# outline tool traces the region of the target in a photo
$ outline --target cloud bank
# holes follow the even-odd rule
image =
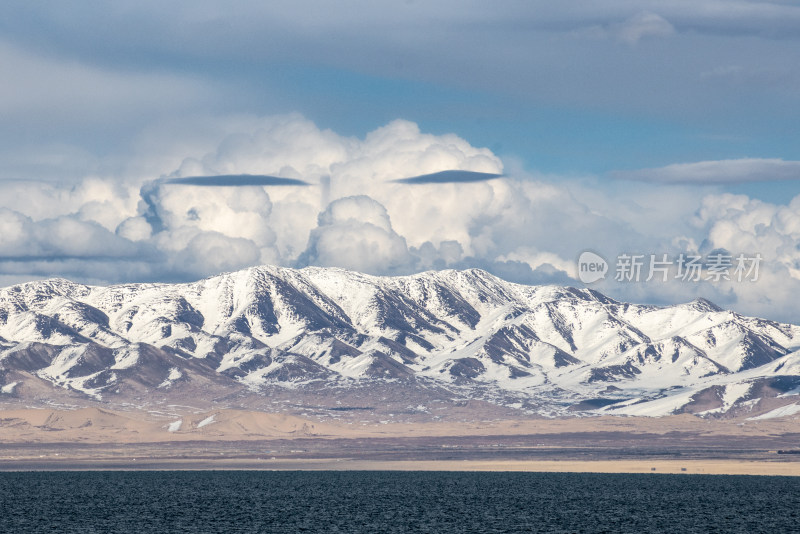
[[[787,161],[779,159],[751,158],[735,159],[674,164],[658,168],[636,170],[632,171],[616,171],[612,173],[613,178],[650,182],[688,184],[727,184],[751,182],[789,180],[800,180],[800,161]]]
[[[715,249],[762,254],[764,261],[759,283],[617,283],[610,277],[593,287],[624,300],[660,303],[687,301],[700,295],[746,313],[797,321],[793,296],[800,290],[800,198],[782,207],[735,195],[712,194],[698,199],[695,188],[673,185],[666,196],[660,184],[604,181],[590,177],[580,181],[531,174],[521,169],[508,169],[496,155],[457,136],[424,134],[412,121],[396,120],[358,139],[321,128],[300,115],[225,118],[205,125],[206,137],[170,144],[158,143],[150,161],[139,161],[143,168],[161,168],[160,177],[86,177],[76,186],[0,180],[0,284],[41,277],[64,276],[89,282],[186,281],[262,263],[299,267],[308,265],[337,266],[380,275],[406,274],[428,269],[480,267],[512,281],[579,285],[575,261],[582,250],[595,250],[609,260],[622,253],[655,254],[706,253]],[[274,177],[320,185],[313,187],[275,187]],[[786,162],[755,161],[782,168]],[[155,140],[168,137],[154,132]]]

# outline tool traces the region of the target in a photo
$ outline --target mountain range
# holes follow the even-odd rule
[[[117,408],[179,405],[227,407],[386,418],[506,417],[513,414],[550,417],[603,415],[654,416],[689,413],[707,417],[766,418],[800,413],[800,326],[744,316],[701,299],[685,304],[662,307],[621,303],[591,289],[511,284],[481,270],[443,270],[398,277],[379,277],[333,268],[296,269],[262,266],[211,277],[194,283],[91,286],[58,279],[31,282],[0,289],[0,403],[30,406],[98,404]]]

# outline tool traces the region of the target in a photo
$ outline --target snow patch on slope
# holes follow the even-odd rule
[[[800,405],[796,404],[791,404],[770,411],[755,417],[748,418],[748,420],[763,420],[790,416],[795,414],[800,413]]]

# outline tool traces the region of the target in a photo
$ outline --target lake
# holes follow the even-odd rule
[[[800,478],[784,477],[638,474],[410,472],[381,472],[156,471],[150,472],[28,472],[0,473],[0,533],[42,532],[91,533],[165,532],[173,533],[304,532],[365,532],[501,533],[524,532],[584,533],[695,532],[800,532]]]

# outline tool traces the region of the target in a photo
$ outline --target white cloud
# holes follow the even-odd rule
[[[498,257],[498,261],[517,261],[525,263],[535,270],[540,267],[545,266],[549,266],[567,273],[568,276],[577,279],[577,271],[575,258],[565,259],[554,253],[550,252],[541,252],[532,247],[522,246],[507,254]]]
[[[244,173],[278,175],[283,177],[313,180],[330,173],[333,166],[349,159],[354,146],[358,144],[357,140],[340,136],[329,130],[321,130],[312,122],[296,114],[253,120],[239,120],[224,128],[231,130],[211,152],[186,158],[174,176],[189,176]]]
[[[800,180],[800,161],[786,161],[782,159],[756,158],[705,161],[690,163],[673,164],[658,168],[636,170],[632,171],[614,171],[611,176],[620,179],[653,182],[694,184],[715,184],[787,180]]]
[[[0,202],[17,207],[7,224],[30,224],[58,216],[61,225],[71,232],[78,223],[104,229],[114,243],[149,252],[148,261],[136,268],[136,277],[156,279],[185,279],[260,263],[337,265],[373,272],[410,272],[423,263],[420,255],[409,253],[406,235],[417,248],[428,242],[426,260],[452,263],[462,258],[465,249],[472,253],[470,221],[498,196],[486,183],[410,186],[393,183],[392,179],[454,168],[495,173],[502,171],[502,162],[487,149],[476,148],[455,135],[437,136],[420,132],[416,124],[398,119],[358,140],[321,129],[299,115],[260,118],[236,117],[223,119],[215,126],[203,122],[204,133],[192,144],[178,139],[161,143],[140,143],[155,154],[153,161],[177,165],[159,172],[163,176],[206,175],[220,173],[265,173],[308,180],[312,187],[199,187],[173,184],[151,179],[137,187],[129,174],[123,182],[90,176],[72,187],[60,187],[54,183],[0,182],[0,189],[8,192]],[[107,271],[88,249],[73,255],[85,258],[88,271],[82,277],[95,279]],[[6,246],[6,254],[20,255],[33,247],[22,238]],[[41,265],[32,261],[29,276],[41,275]],[[103,252],[104,261],[113,262],[114,247]],[[65,242],[81,242],[81,236],[62,235]],[[183,159],[168,155],[182,149]],[[131,269],[122,269],[119,277],[129,276]],[[507,186],[501,186],[504,198],[509,195]],[[400,231],[393,228],[392,221],[399,221]],[[320,186],[325,176],[327,187]]]
[[[67,257],[83,258],[96,258],[101,257],[118,259],[136,257],[140,252],[138,247],[126,240],[120,238],[95,221],[83,221],[71,216],[63,216],[35,221],[26,215],[7,208],[0,208],[0,259],[13,258],[22,261],[29,259],[55,259]]]
[[[800,249],[796,246],[800,238],[800,195],[784,207],[752,199],[743,195],[725,194],[705,197],[697,216],[697,223],[707,228],[708,247],[721,248],[761,254],[770,259],[782,264],[789,269],[797,269],[800,265]],[[800,281],[800,272],[797,277]]]
[[[505,172],[505,178],[476,182],[409,185],[392,180],[454,168],[483,172],[503,173],[503,165],[495,155],[456,136],[425,134],[409,121],[395,121],[359,139],[324,130],[298,115],[277,117],[225,119],[201,137],[197,143],[177,142],[168,150],[159,146],[154,161],[162,162],[162,176],[202,173],[265,173],[301,178],[314,184],[306,187],[201,187],[170,184],[151,178],[136,188],[130,176],[120,183],[112,178],[89,177],[74,186],[0,182],[0,233],[0,274],[3,280],[28,279],[57,274],[90,281],[113,282],[128,280],[187,280],[257,264],[338,266],[378,274],[399,274],[434,268],[479,266],[521,282],[576,284],[574,260],[584,250],[595,250],[611,261],[618,253],[675,254],[724,248],[734,253],[760,253],[764,258],[762,281],[754,284],[704,283],[620,284],[608,279],[595,287],[623,301],[676,302],[703,296],[745,312],[785,318],[792,312],[791,296],[800,280],[800,197],[787,206],[778,206],[735,195],[710,195],[699,199],[695,187],[672,185],[667,196],[660,184],[603,181],[591,178],[561,182],[555,177],[534,176],[517,169]],[[330,188],[322,187],[324,176],[330,176]]]
[[[310,231],[317,225],[317,216],[331,200],[367,194],[388,210],[398,234],[408,237],[410,246],[420,246],[428,240],[437,245],[442,241],[455,240],[469,247],[469,219],[494,197],[494,186],[483,183],[410,186],[392,183],[394,179],[450,169],[497,173],[502,171],[502,162],[487,149],[474,147],[455,135],[438,136],[422,133],[415,123],[398,119],[368,134],[363,140],[341,136],[329,130],[321,130],[312,122],[296,114],[238,123],[242,130],[227,134],[212,151],[186,158],[174,176],[226,173],[269,174],[306,180],[314,186],[269,188],[269,193],[251,194],[232,188],[207,189],[162,184],[146,194],[159,221],[169,228],[188,225],[252,239],[262,248],[275,245],[270,255],[288,263],[306,249]],[[231,207],[231,195],[241,199],[247,197],[262,209],[256,213],[259,220],[244,220],[254,207],[236,210]],[[254,235],[256,231],[272,233],[272,240]],[[329,177],[325,186],[320,180]],[[433,194],[438,202],[432,203]]]
[[[212,231],[196,233],[181,250],[171,258],[170,265],[172,271],[181,275],[199,277],[206,275],[210,272],[224,272],[236,270],[248,266],[260,263],[261,253],[253,241],[242,238],[228,236],[217,232]]]
[[[353,196],[335,200],[320,214],[318,227],[312,230],[307,251],[302,256],[301,261],[310,265],[333,266],[346,268],[374,274],[406,272],[413,267],[414,261],[408,250],[405,239],[393,231],[390,219],[385,207],[368,196]]]
[[[138,188],[118,183],[114,177],[101,178],[90,176],[74,184],[50,182],[15,180],[8,181],[0,180],[0,206],[22,212],[36,220],[72,214],[84,209],[84,220],[93,220],[112,230],[125,218],[135,214],[139,199]]]
[[[119,224],[115,232],[122,237],[131,241],[142,241],[148,239],[152,236],[153,229],[152,228],[143,217],[137,217],[139,216],[126,219]]]
[[[651,37],[665,37],[675,34],[675,29],[668,21],[658,14],[645,11],[636,14],[627,19],[621,24],[612,27],[613,32],[620,40],[629,44],[637,44],[641,39]]]

